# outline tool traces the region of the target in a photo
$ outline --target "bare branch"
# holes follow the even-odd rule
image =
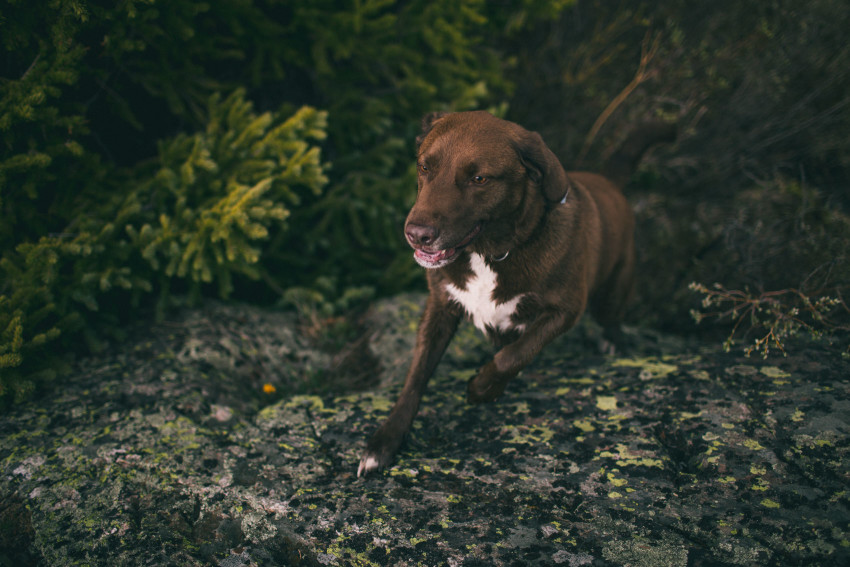
[[[660,34],[651,35],[651,31],[647,31],[641,46],[641,56],[638,68],[632,80],[626,86],[608,105],[596,120],[587,135],[577,161],[577,167],[582,164],[589,150],[599,131],[604,124],[616,110],[640,84],[653,77],[655,73],[648,70],[648,66],[655,56],[660,46]]]

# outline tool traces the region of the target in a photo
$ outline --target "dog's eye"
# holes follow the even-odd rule
[[[481,185],[485,184],[488,180],[489,179],[483,176],[478,175],[473,177],[472,178],[472,182],[477,185]]]
[[[424,173],[429,171],[429,169],[425,164],[419,163],[418,165],[417,163],[418,170],[423,173]]]

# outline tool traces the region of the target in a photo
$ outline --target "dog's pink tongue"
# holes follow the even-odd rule
[[[451,255],[454,251],[454,249],[448,249],[444,250],[441,250],[434,253],[428,253],[422,250],[416,250],[415,255],[420,259],[426,262],[431,263],[436,263]]]

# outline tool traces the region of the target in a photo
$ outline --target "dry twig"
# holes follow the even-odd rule
[[[655,75],[655,71],[648,68],[660,46],[660,33],[653,36],[648,30],[641,45],[641,56],[638,68],[631,82],[612,100],[595,121],[587,135],[577,161],[577,167],[582,164],[589,150],[599,131],[604,124],[616,110],[638,86]]]

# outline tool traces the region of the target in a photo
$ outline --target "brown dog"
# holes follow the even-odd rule
[[[425,116],[418,154],[418,197],[406,220],[405,233],[418,263],[428,269],[427,278],[430,292],[419,328],[411,366],[402,391],[388,418],[372,437],[359,465],[358,476],[387,466],[399,448],[417,412],[423,391],[464,314],[502,348],[468,383],[467,394],[470,403],[490,402],[500,396],[508,383],[554,338],[572,327],[590,304],[596,318],[611,335],[615,335],[633,286],[634,254],[632,211],[617,186],[626,182],[634,166],[649,144],[671,139],[676,131],[673,125],[654,123],[632,134],[609,163],[610,178],[587,172],[566,172],[539,135],[482,111]]]

